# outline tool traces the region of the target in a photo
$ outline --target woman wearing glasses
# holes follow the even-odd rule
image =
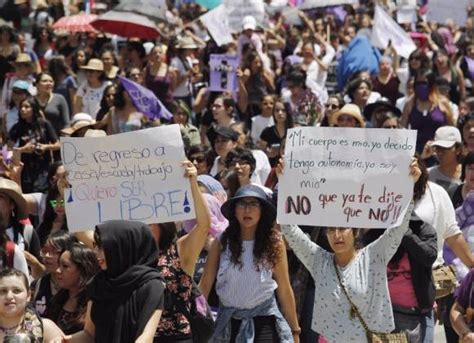
[[[259,186],[247,185],[239,188],[234,197],[223,204],[221,211],[229,221],[229,225],[220,238],[215,240],[210,250],[200,285],[203,294],[207,297],[216,279],[216,291],[221,304],[217,318],[214,339],[218,342],[299,342],[300,331],[296,314],[294,295],[289,282],[287,259],[285,246],[281,235],[273,226],[276,215],[276,210],[272,203],[268,201],[264,192]],[[275,291],[283,313],[278,309]]]
[[[52,187],[46,199],[46,205],[42,223],[36,228],[40,242],[40,245],[43,246],[48,238],[49,235],[55,232],[62,231],[68,231],[67,220],[65,213],[64,199],[57,188],[58,187]]]
[[[345,105],[345,103],[342,97],[338,94],[334,94],[330,96],[329,97],[324,107],[324,116],[321,122],[321,126],[324,127],[328,127],[332,121],[332,115],[339,110]]]

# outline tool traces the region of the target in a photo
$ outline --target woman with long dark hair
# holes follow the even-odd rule
[[[159,248],[159,254],[157,264],[158,269],[166,285],[166,289],[173,298],[173,308],[165,309],[162,316],[154,339],[154,343],[171,342],[192,343],[192,335],[190,322],[179,308],[186,307],[189,311],[191,307],[192,278],[194,274],[196,263],[207,239],[211,224],[209,212],[197,181],[197,171],[195,166],[189,161],[184,162],[185,173],[189,180],[195,207],[196,223],[190,232],[178,238],[175,222],[149,225]],[[181,303],[180,307],[177,302]]]
[[[77,90],[78,86],[74,74],[71,69],[67,64],[64,56],[61,55],[50,58],[48,65],[48,71],[53,78],[54,82],[54,93],[60,94],[65,98],[69,108],[69,114],[73,111],[72,107]]]
[[[50,234],[55,232],[62,231],[68,231],[67,220],[65,212],[65,208],[64,199],[62,195],[59,191],[57,187],[51,187],[46,198],[46,206],[45,211],[43,216],[43,220],[40,225],[36,228],[40,241],[42,247]]]
[[[229,225],[220,238],[215,240],[210,250],[200,285],[203,294],[207,297],[216,279],[216,290],[220,303],[214,336],[217,341],[234,342],[247,342],[253,337],[253,342],[299,342],[300,329],[298,323],[293,292],[289,280],[287,260],[285,245],[281,235],[274,226],[276,209],[259,186],[247,185],[240,188],[232,198],[222,205],[221,211],[229,221]],[[283,315],[278,308],[275,293],[282,310]]]
[[[405,105],[401,118],[401,126],[418,130],[416,149],[417,153],[421,153],[426,143],[434,138],[435,132],[439,127],[447,125],[454,125],[452,111],[448,99],[441,95],[435,83],[436,75],[430,70],[420,70],[415,79],[415,93],[409,99]]]
[[[59,260],[59,267],[57,273],[57,283],[60,289],[56,295],[54,295],[49,304],[46,317],[54,321],[61,329],[66,334],[72,334],[83,329],[85,321],[86,311],[88,298],[86,290],[86,286],[90,280],[99,272],[99,266],[95,255],[93,251],[82,244],[74,243],[61,253]]]
[[[59,231],[51,234],[43,245],[40,253],[45,267],[46,274],[36,280],[31,284],[32,294],[32,304],[38,313],[42,316],[46,314],[50,300],[60,289],[58,278],[59,258],[62,252],[66,250],[72,244],[78,240],[75,237],[64,231]]]
[[[35,83],[37,90],[37,94],[35,98],[44,116],[53,126],[58,136],[61,130],[70,125],[70,115],[68,103],[62,94],[53,93],[55,83],[51,74],[43,72],[36,77]]]
[[[273,113],[274,125],[266,128],[262,131],[258,145],[259,148],[266,152],[272,167],[275,167],[280,155],[280,146],[281,142],[286,136],[287,130],[293,127],[293,117],[290,111],[290,107],[288,103],[285,103],[281,100],[276,100],[273,109]]]
[[[25,164],[22,173],[22,187],[24,193],[44,192],[48,189],[49,185],[47,177],[50,164],[52,160],[51,152],[59,150],[60,144],[55,131],[53,127],[49,121],[43,118],[37,103],[33,98],[24,99],[20,104],[20,117],[18,123],[13,126],[9,133],[9,144],[12,146],[18,146],[18,150],[22,153],[21,161]]]

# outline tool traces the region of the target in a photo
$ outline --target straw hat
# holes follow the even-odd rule
[[[104,71],[104,67],[103,63],[100,59],[96,59],[94,58],[88,61],[87,65],[81,67],[81,69],[87,70],[100,71]]]
[[[23,63],[27,63],[31,64],[32,62],[31,58],[28,54],[24,53],[19,53],[17,56],[16,60],[13,62],[17,64]]]
[[[348,115],[354,118],[358,122],[360,127],[363,128],[365,127],[365,122],[362,116],[360,109],[357,105],[353,104],[346,104],[338,111],[332,115],[331,120],[331,126],[337,126],[337,122],[339,117],[342,115]]]
[[[198,47],[198,46],[191,37],[185,36],[178,41],[178,42],[176,46],[177,49],[197,49]]]
[[[62,129],[61,133],[67,136],[71,136],[77,131],[85,127],[94,125],[96,121],[88,114],[86,113],[78,113],[73,116],[70,127]]]
[[[0,178],[0,193],[6,194],[16,205],[16,215],[18,219],[26,219],[28,216],[27,203],[18,184],[8,179],[4,178]]]

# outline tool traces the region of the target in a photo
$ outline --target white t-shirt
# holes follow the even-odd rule
[[[108,81],[103,82],[101,86],[97,88],[93,88],[89,86],[88,82],[86,81],[78,88],[77,92],[77,96],[82,97],[82,107],[81,112],[88,113],[94,120],[100,108],[100,104],[105,88],[111,83]]]
[[[462,233],[456,221],[455,210],[448,194],[442,187],[430,181],[429,180],[425,193],[422,198],[415,203],[414,214],[423,221],[433,226],[437,234],[437,248],[438,252],[436,261],[433,265],[434,268],[444,264],[443,255],[443,246],[445,239]]]
[[[250,135],[253,142],[255,144],[259,141],[261,133],[266,127],[273,126],[274,124],[273,116],[267,117],[265,117],[261,115],[257,115],[257,116],[252,117],[251,133]]]

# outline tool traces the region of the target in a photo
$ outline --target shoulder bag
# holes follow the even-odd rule
[[[373,343],[408,343],[407,333],[382,333],[371,331],[365,321],[362,317],[358,309],[349,296],[346,288],[342,281],[336,262],[334,257],[333,262],[336,273],[337,279],[342,291],[349,302],[350,306],[350,317],[352,318],[357,317],[365,331],[367,336],[368,342]]]

